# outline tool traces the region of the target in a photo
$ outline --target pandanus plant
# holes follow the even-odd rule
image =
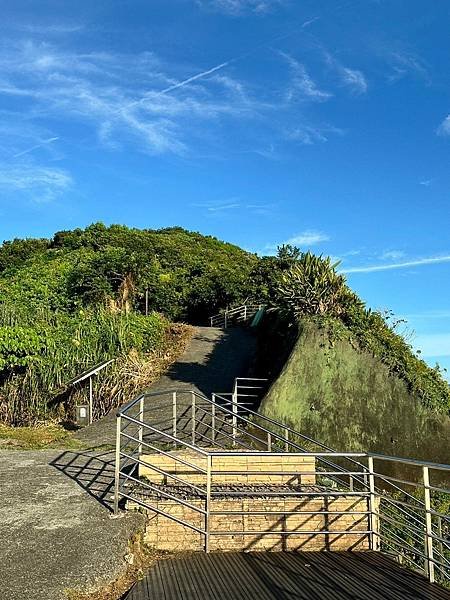
[[[332,262],[330,257],[317,256],[309,252],[302,253],[298,261],[288,270],[281,274],[278,290],[278,306],[290,315],[297,319],[304,315],[324,315],[340,317],[356,302],[364,306],[357,297],[348,287],[344,276],[335,271],[340,262]]]

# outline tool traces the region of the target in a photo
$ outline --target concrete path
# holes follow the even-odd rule
[[[232,391],[235,377],[242,376],[247,374],[254,356],[256,345],[255,336],[251,330],[240,328],[232,328],[225,330],[208,327],[197,327],[194,335],[184,354],[159,381],[152,386],[149,391],[162,391],[176,389],[182,389],[193,390],[210,397],[213,392],[223,392]],[[112,447],[115,443],[115,432],[116,410],[112,410],[106,417],[79,431],[75,437],[88,446],[107,445]]]
[[[142,526],[141,515],[130,513],[119,519],[110,519],[111,512],[105,507],[113,474],[111,456],[89,456],[78,452],[44,451],[1,451],[0,456],[0,561],[1,568],[0,595],[1,600],[67,600],[66,589],[98,588],[112,581],[123,572],[128,539]]]
[[[66,589],[97,589],[112,581],[125,570],[125,559],[128,539],[143,526],[142,516],[137,513],[130,513],[119,519],[111,519],[111,499],[114,471],[114,454],[110,448],[98,449],[103,445],[114,445],[115,415],[115,410],[103,419],[79,432],[76,437],[92,450],[82,451],[0,451],[0,596],[1,600],[66,600]],[[222,330],[207,328],[198,328],[186,352],[153,387],[154,391],[174,388],[195,389],[204,394],[231,390],[235,376],[246,374],[256,346],[252,333],[241,329]]]

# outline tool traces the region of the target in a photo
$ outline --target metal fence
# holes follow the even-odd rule
[[[219,513],[211,510],[212,499],[219,494],[225,497],[243,493],[243,490],[215,489],[216,462],[222,455],[273,456],[289,453],[294,456],[314,458],[317,490],[302,486],[296,489],[263,490],[261,496],[272,493],[277,496],[304,498],[315,496],[333,498],[352,496],[367,499],[367,510],[354,510],[361,528],[342,531],[323,529],[316,531],[282,531],[284,536],[307,535],[319,536],[332,534],[368,536],[371,549],[392,553],[408,567],[425,572],[430,581],[450,582],[450,490],[439,479],[450,479],[450,466],[369,453],[338,452],[279,422],[259,414],[244,405],[238,409],[234,400],[216,394],[214,401],[193,391],[175,390],[169,392],[143,393],[117,413],[116,473],[115,478],[115,513],[119,511],[121,499],[128,500],[172,519],[204,536],[205,550],[209,549],[210,538],[214,535],[248,535],[256,533],[249,530],[218,532],[210,530],[211,519]],[[172,500],[202,516],[203,526],[179,518],[158,508],[155,498]],[[184,477],[182,469],[166,470],[148,456],[142,461],[144,453],[157,456],[165,456],[197,476],[193,479]],[[160,475],[168,485],[161,486],[139,477],[139,464]],[[297,478],[306,473],[293,470],[292,477]],[[233,475],[234,471],[222,470],[220,475]],[[279,511],[280,519],[290,514]],[[172,451],[186,449],[189,454]],[[258,535],[274,534],[269,530]],[[323,514],[322,510],[311,514]],[[253,496],[259,492],[251,490]]]
[[[210,317],[210,327],[217,327],[226,328],[233,324],[243,324],[253,319],[258,311],[263,308],[263,304],[243,304],[243,305],[229,309],[227,309],[217,314]]]

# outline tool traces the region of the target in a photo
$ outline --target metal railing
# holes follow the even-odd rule
[[[341,531],[326,528],[318,531],[275,531],[283,536],[316,535],[352,535],[367,536],[372,549],[393,553],[408,567],[423,571],[430,580],[450,584],[450,490],[435,482],[437,472],[450,479],[450,466],[371,453],[339,453],[275,420],[244,407],[237,410],[235,402],[217,394],[214,401],[193,391],[175,390],[169,392],[143,393],[117,413],[117,431],[114,509],[118,513],[121,499],[128,500],[173,520],[204,536],[205,550],[209,550],[210,537],[216,535],[268,535],[274,531],[212,531],[211,520],[219,514],[230,514],[230,511],[212,510],[211,503],[216,495],[227,497],[243,494],[245,490],[215,489],[216,460],[226,452],[226,456],[278,456],[288,452],[293,456],[315,458],[316,488],[280,489],[272,492],[275,496],[305,498],[318,495],[328,498],[351,496],[367,500],[367,509],[354,511],[363,527]],[[203,525],[182,519],[161,509],[156,498],[172,500],[200,515]],[[180,468],[169,470],[150,457],[145,454],[170,457]],[[163,478],[165,485],[160,485],[138,475],[140,466]],[[399,467],[416,473],[407,478],[399,471]],[[291,472],[294,479],[307,475],[303,470]],[[282,520],[292,513],[284,511],[275,512]],[[220,475],[236,475],[235,471],[221,469]],[[183,476],[183,469],[194,474],[195,478]],[[269,492],[265,490],[260,497],[266,497]],[[269,471],[272,476],[282,472]],[[313,515],[324,511],[309,511]],[[252,516],[256,512],[244,511]],[[174,452],[185,449],[187,453]],[[253,496],[259,492],[250,490]]]
[[[217,392],[212,394],[212,401],[215,402],[217,398],[231,400],[231,410],[234,412],[241,413],[247,410],[256,408],[263,396],[269,380],[265,378],[236,377],[235,379],[232,392]]]
[[[210,317],[210,327],[217,327],[226,328],[232,324],[243,324],[253,319],[258,311],[263,308],[263,304],[243,304],[243,305],[230,309],[226,309],[219,313]]]

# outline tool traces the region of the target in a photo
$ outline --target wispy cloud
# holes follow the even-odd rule
[[[16,192],[25,193],[26,197],[36,202],[48,202],[54,200],[64,192],[70,188],[73,182],[71,175],[66,170],[45,167],[29,163],[23,163],[19,165],[0,168],[0,188],[3,192],[4,198],[10,193]]]
[[[232,198],[225,201],[211,201],[200,203],[193,203],[191,206],[195,208],[201,208],[211,213],[217,213],[229,211],[239,208],[241,205],[238,198]]]
[[[368,84],[365,76],[362,71],[348,67],[342,64],[336,57],[332,56],[329,52],[324,52],[325,60],[329,67],[333,69],[337,74],[342,85],[348,88],[353,94],[362,94],[367,92],[368,88]]]
[[[424,60],[416,54],[410,50],[400,49],[385,51],[384,48],[380,54],[383,54],[389,66],[390,70],[387,74],[387,80],[391,83],[395,83],[409,75],[413,75],[423,80],[427,83],[430,83],[430,77],[427,66]]]
[[[286,132],[286,138],[293,141],[298,142],[303,145],[314,145],[312,144],[327,142],[330,134],[338,135],[342,135],[345,133],[342,129],[329,125],[310,125],[304,124],[298,126],[293,129]]]
[[[404,252],[400,250],[387,250],[380,255],[380,259],[383,260],[390,260],[397,261],[405,256]]]
[[[292,245],[304,249],[330,240],[330,236],[325,233],[317,230],[306,230],[280,242],[276,243],[267,244],[263,250],[272,252],[276,251],[279,246],[284,245]]]
[[[135,55],[124,55],[100,52],[80,53],[65,51],[51,44],[29,41],[0,47],[0,93],[25,100],[29,106],[29,117],[63,117],[88,122],[96,127],[100,141],[112,147],[134,140],[143,150],[153,153],[173,152],[180,153],[186,152],[188,132],[191,140],[200,137],[199,124],[225,117],[239,119],[272,110],[272,106],[246,94],[242,84],[231,77],[217,74],[232,62],[224,62],[186,77],[174,77],[154,54],[147,52]],[[202,85],[208,77],[208,86]]]
[[[437,134],[441,136],[450,136],[450,114],[441,122],[436,131]]]
[[[227,14],[236,16],[250,13],[265,14],[284,4],[285,0],[196,0],[196,3],[203,8],[220,12]]]
[[[406,319],[424,320],[435,319],[439,320],[440,319],[450,319],[450,309],[437,309],[435,310],[430,310],[417,313],[410,313],[405,315]]]
[[[304,99],[323,102],[332,97],[331,93],[321,90],[308,73],[304,65],[285,52],[279,51],[280,56],[288,63],[292,73],[292,77],[290,82],[286,91],[286,97],[289,102],[295,99]]]
[[[450,255],[445,255],[443,256],[439,256],[422,258],[400,262],[393,263],[389,263],[382,265],[372,265],[353,267],[345,268],[340,271],[343,273],[366,273],[399,269],[445,263],[450,262]]]
[[[232,197],[226,200],[218,201],[213,200],[209,201],[190,204],[194,208],[204,209],[209,216],[224,216],[228,213],[234,213],[239,210],[240,214],[244,213],[262,216],[267,216],[273,214],[275,206],[273,203],[250,203],[242,201],[239,197]]]
[[[285,241],[284,244],[296,245],[301,247],[314,245],[331,240],[328,234],[315,230],[306,230],[293,236]]]
[[[308,27],[315,22],[321,19],[319,16],[316,16],[309,19],[302,23],[301,28],[305,28]]]
[[[414,346],[421,350],[421,354],[424,358],[441,357],[445,357],[450,356],[450,333],[441,333],[437,334],[428,334],[418,335],[414,340]]]
[[[432,184],[434,180],[432,179],[426,179],[419,181],[419,185],[426,187],[430,187]]]
[[[21,22],[11,25],[17,30],[29,33],[46,36],[54,34],[57,35],[65,35],[83,31],[85,28],[83,24],[79,23],[59,22],[37,23],[32,24],[28,23],[19,23]]]

